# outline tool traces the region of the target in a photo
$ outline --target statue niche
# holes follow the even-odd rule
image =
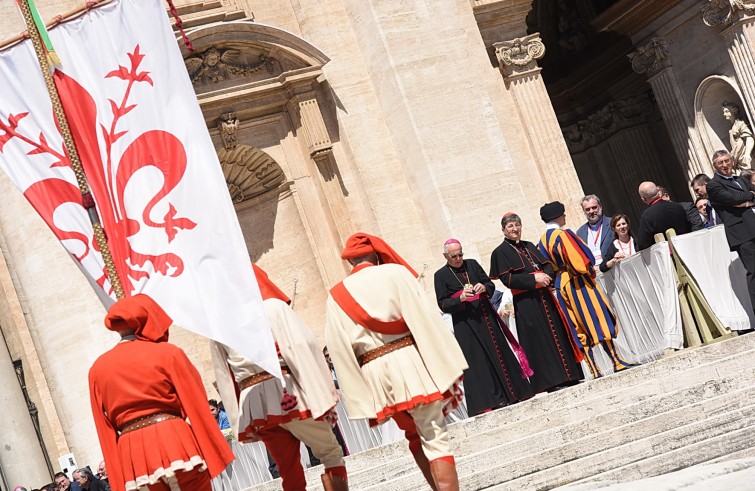
[[[218,121],[218,126],[223,146],[217,152],[230,195],[234,203],[239,203],[280,187],[285,181],[285,176],[279,164],[265,152],[261,150],[248,145],[238,144],[237,137],[239,122],[234,113],[224,113]]]
[[[722,104],[722,110],[724,118],[732,125],[729,131],[730,145],[730,153],[736,169],[742,170],[751,168],[753,148],[755,147],[755,139],[751,130],[741,113],[740,108],[736,103],[725,101]]]

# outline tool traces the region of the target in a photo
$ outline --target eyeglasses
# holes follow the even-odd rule
[[[460,254],[449,255],[449,258],[452,259],[456,259],[461,258],[463,257],[463,253],[458,253]]]

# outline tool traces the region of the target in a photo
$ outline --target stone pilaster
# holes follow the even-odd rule
[[[671,139],[674,150],[685,174],[690,179],[699,173],[706,173],[711,170],[701,143],[697,134],[694,129],[694,125],[686,105],[673,68],[669,60],[669,44],[665,39],[657,37],[630,55],[631,64],[634,71],[646,74],[651,86]]]
[[[750,115],[755,114],[755,1],[741,0],[710,0],[708,4],[702,11],[704,23],[709,26],[722,26],[721,36],[728,42],[728,50],[744,100]]]
[[[314,91],[300,92],[291,98],[287,107],[295,126],[298,135],[304,135],[299,144],[306,150],[309,162],[305,161],[291,167],[291,177],[295,183],[294,196],[300,204],[305,225],[311,233],[312,247],[321,251],[318,261],[318,266],[325,284],[336,284],[346,272],[344,262],[339,258],[343,239],[351,233],[352,227],[340,183],[340,174],[332,153],[332,143]]]
[[[316,160],[324,155],[332,153],[332,144],[316,98],[312,92],[308,94],[298,95],[296,99],[298,114],[301,125],[310,156]]]
[[[570,225],[574,225],[582,220],[582,211],[579,204],[583,191],[544,83],[540,74],[541,69],[537,65],[537,61],[545,55],[545,47],[538,33],[527,36],[493,44],[507,88],[512,93],[535,160],[535,167],[546,187],[549,200],[559,200],[565,204]]]

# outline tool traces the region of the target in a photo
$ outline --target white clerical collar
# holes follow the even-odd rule
[[[547,222],[546,225],[546,230],[557,229],[561,228],[560,227],[560,225],[558,223],[554,222]]]

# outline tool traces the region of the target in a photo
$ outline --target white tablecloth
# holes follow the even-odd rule
[[[660,357],[667,348],[683,348],[683,337],[680,310],[676,287],[673,261],[669,252],[668,243],[663,242],[619,262],[606,273],[598,275],[597,282],[606,294],[618,320],[619,334],[615,343],[619,351],[627,361],[635,363],[646,363]],[[594,350],[600,368],[606,373],[612,373],[612,364],[601,348]]]
[[[723,225],[679,236],[673,239],[674,246],[700,288],[715,314],[725,326],[733,330],[749,329],[751,323],[755,321],[746,283],[746,272],[737,255],[729,250]]]

